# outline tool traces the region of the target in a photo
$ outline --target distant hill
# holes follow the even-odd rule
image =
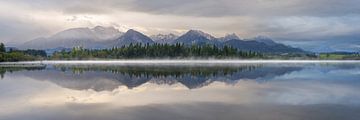
[[[241,50],[247,51],[251,51],[267,53],[305,53],[305,51],[301,49],[297,48],[292,48],[294,47],[289,46],[279,43],[274,42],[272,39],[266,37],[260,36],[256,37],[255,38],[242,40],[238,39],[229,40],[225,42],[224,41],[224,45],[232,46]]]
[[[250,41],[238,40],[235,39],[231,40],[224,42],[224,45],[233,46],[231,47],[237,48],[244,51],[250,51],[268,53],[304,53],[306,52],[301,49],[295,48],[281,44],[276,43],[272,45],[269,45],[263,42],[259,42],[254,40]]]

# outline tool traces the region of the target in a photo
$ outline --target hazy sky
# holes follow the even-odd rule
[[[132,28],[141,31],[148,35],[159,33],[167,33],[171,32],[180,34],[190,29],[199,29],[219,37],[229,33],[236,33],[243,38],[247,38],[259,35],[269,36],[278,40],[289,41],[323,40],[344,39],[360,40],[360,0],[0,0],[0,42],[15,43],[33,39],[37,37],[50,35],[68,28],[79,27],[93,27],[97,25],[110,26],[114,26],[123,31]]]

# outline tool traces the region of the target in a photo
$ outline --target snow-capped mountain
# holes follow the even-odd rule
[[[121,32],[117,29],[113,27],[105,27],[101,26],[97,26],[93,28],[92,31],[98,39],[99,40],[109,40],[113,39],[118,38],[124,34],[125,33]]]
[[[114,47],[114,46],[118,47],[131,44],[131,43],[134,44],[138,43],[145,44],[152,44],[155,42],[152,39],[141,33],[132,29],[128,30],[127,32],[117,39],[111,42],[110,43],[110,47]]]
[[[216,38],[209,34],[199,30],[190,30],[189,32],[193,34],[195,34],[205,37],[210,40],[216,40]]]
[[[59,47],[70,48],[78,46],[81,46],[87,48],[101,48],[106,47],[103,45],[98,43],[113,40],[121,36],[123,33],[112,27],[106,27],[98,26],[91,29],[89,28],[74,28],[65,30],[55,34],[47,38],[38,38],[25,43],[19,47],[22,48],[43,49],[55,48]]]
[[[227,34],[226,36],[219,38],[219,40],[224,42],[235,39],[237,40],[241,40],[240,37],[239,37],[234,33],[230,34]]]
[[[171,34],[163,34],[153,35],[149,37],[153,40],[153,41],[157,43],[161,43],[163,44],[168,43],[168,44],[173,42],[173,41],[179,37],[180,36],[178,36],[174,34],[170,33]]]
[[[195,44],[199,45],[208,44],[219,44],[219,41],[214,37],[207,33],[201,32],[203,31],[195,30],[191,30],[189,31],[175,40],[174,39],[173,44],[178,43],[186,44],[188,45]]]
[[[104,48],[108,48],[126,46],[126,45],[139,43],[144,44],[163,43],[174,44],[179,43],[187,45],[203,45],[207,44],[219,46],[220,47],[225,45],[233,47],[243,51],[251,51],[273,53],[303,53],[304,51],[300,49],[295,48],[278,43],[274,42],[271,38],[261,36],[250,39],[241,40],[236,34],[229,34],[225,36],[218,39],[207,33],[203,32],[199,30],[190,30],[181,36],[179,37],[173,34],[163,35],[162,34],[151,36],[151,38],[139,32],[132,29],[128,30],[125,34],[116,29],[112,27],[106,27],[98,26],[91,29],[89,28],[76,28],[65,30],[47,38],[40,38],[32,40],[26,43],[19,47],[21,49],[43,49],[47,50],[55,48],[71,48],[81,46],[85,48],[95,49]]]

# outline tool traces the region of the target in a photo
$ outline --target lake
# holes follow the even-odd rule
[[[171,62],[111,62],[105,63],[97,62],[63,62],[45,62],[46,66],[19,68],[0,68],[0,120],[191,120],[299,120],[358,120],[360,116],[360,62],[229,62],[189,62],[185,63]]]

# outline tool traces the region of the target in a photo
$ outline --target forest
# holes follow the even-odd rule
[[[139,44],[131,44],[127,46],[116,47],[109,49],[85,49],[81,47],[76,47],[69,51],[64,51],[56,52],[52,55],[50,59],[61,60],[73,60],[96,59],[125,59],[148,58],[206,58],[260,58],[264,55],[256,52],[247,51],[247,52],[243,51],[239,51],[238,49],[227,46],[222,47],[218,47],[214,45],[205,45],[201,46],[195,45],[189,46],[181,44],[145,44],[147,45]]]
[[[178,43],[179,44],[131,44],[127,46],[117,47],[112,48],[108,49],[86,49],[81,47],[77,47],[70,49],[66,50],[66,49],[55,52],[48,56],[45,50],[35,50],[31,49],[25,50],[10,49],[9,47],[7,50],[5,46],[2,42],[0,45],[0,62],[12,62],[23,61],[46,60],[82,60],[115,59],[188,59],[186,58],[205,59],[211,58],[218,59],[285,59],[325,59],[329,60],[360,59],[360,54],[356,53],[347,54],[343,53],[322,53],[318,55],[314,54],[287,54],[283,55],[275,54],[268,54],[250,51],[242,51],[238,49],[228,46],[224,46],[220,47],[213,45],[191,45],[191,46]]]
[[[2,43],[0,43],[0,62],[11,62],[24,61],[41,60],[46,59],[47,57],[46,52],[42,50],[34,50],[28,49],[30,50],[17,50],[9,49],[7,52],[5,45]]]

